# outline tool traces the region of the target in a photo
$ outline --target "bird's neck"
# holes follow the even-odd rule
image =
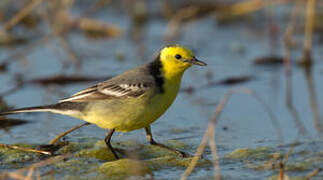
[[[166,83],[172,86],[179,85],[180,82],[184,72],[184,70],[180,71],[182,70],[174,69],[175,68],[171,67],[171,64],[165,63],[162,62],[159,58],[159,56],[157,56],[157,58],[149,64],[150,68],[150,74],[154,77],[156,84],[160,89],[161,93],[165,91],[165,87],[164,89]]]
[[[184,71],[181,71],[181,72],[164,69],[163,72],[163,76],[165,79],[165,81],[172,83],[178,83],[180,82],[183,75]]]
[[[174,92],[177,94],[178,90],[179,90],[181,81],[184,71],[176,68],[170,64],[166,63],[163,63],[164,68],[161,68],[162,77],[164,78],[164,84],[163,84],[165,91]]]

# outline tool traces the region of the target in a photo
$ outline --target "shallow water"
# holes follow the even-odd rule
[[[299,128],[286,105],[286,82],[285,71],[282,66],[264,67],[255,66],[252,62],[257,57],[269,55],[271,51],[269,43],[267,24],[263,21],[264,15],[258,12],[257,18],[251,16],[251,20],[223,25],[218,23],[214,18],[209,16],[187,24],[181,30],[181,37],[175,42],[192,48],[198,58],[208,63],[208,67],[193,67],[185,73],[182,83],[182,89],[192,86],[195,90],[192,94],[181,92],[172,106],[161,118],[152,125],[152,129],[155,139],[161,142],[171,139],[179,139],[190,146],[189,152],[193,154],[200,143],[209,121],[218,103],[228,90],[232,88],[248,88],[254,91],[268,106],[277,120],[280,130],[275,127],[265,108],[253,96],[242,94],[235,94],[226,106],[216,126],[216,142],[220,159],[221,175],[226,179],[263,179],[278,173],[273,171],[259,171],[244,167],[244,162],[223,158],[228,154],[238,148],[272,147],[277,151],[286,152],[299,135]],[[103,13],[99,13],[97,17],[120,27],[124,34],[118,38],[95,40],[89,39],[79,32],[70,32],[67,38],[75,51],[81,58],[82,64],[79,75],[99,77],[115,75],[143,63],[149,62],[154,53],[164,45],[162,40],[168,23],[160,18],[150,18],[145,25],[145,37],[142,41],[146,50],[142,58],[137,43],[131,40],[131,21],[125,12],[111,6]],[[0,74],[0,93],[14,87],[13,75],[17,73],[23,74],[23,79],[28,80],[60,74],[73,74],[75,69],[71,66],[64,70],[62,61],[70,62],[61,50],[57,54],[47,46],[39,46],[22,59],[11,59],[8,72]],[[0,142],[9,144],[18,143],[43,144],[47,143],[58,134],[82,122],[76,119],[59,115],[41,113],[39,114],[23,114],[12,116],[16,118],[26,119],[31,122],[23,125],[12,128],[8,131],[0,130]],[[309,87],[303,69],[293,64],[292,71],[293,104],[298,114],[302,125],[306,130],[305,134],[301,134],[300,139],[299,151],[309,152],[322,149],[322,133],[315,124],[313,112],[311,106]],[[54,103],[59,100],[96,82],[67,85],[63,86],[55,85],[42,86],[34,84],[28,84],[18,91],[3,97],[8,104],[16,107],[35,106]],[[319,109],[322,109],[323,67],[320,60],[323,56],[322,43],[315,39],[320,35],[314,35],[313,58],[315,62],[311,75]],[[67,137],[68,141],[78,141],[84,137],[103,138],[106,131],[93,125],[78,130]],[[233,86],[221,86],[205,87],[211,74],[211,81],[218,81],[228,77],[249,76],[253,77],[251,81]],[[153,172],[156,179],[176,179],[184,172],[183,168],[166,168]],[[142,143],[146,143],[144,131],[139,130],[128,133],[117,133],[112,141],[137,140]],[[192,179],[212,177],[213,167],[208,168],[200,168],[192,174]],[[298,46],[293,50],[292,59],[295,63],[301,56],[302,48],[301,33],[296,36]],[[280,24],[282,32],[287,22],[283,12],[276,17]],[[2,58],[15,52],[14,48],[8,48],[2,47],[0,52]],[[315,169],[313,166],[311,170],[303,171],[290,171],[288,175],[305,175]],[[283,46],[280,41],[275,48],[278,56],[283,54]],[[56,41],[50,41],[51,48],[60,49]],[[206,157],[211,159],[210,150],[206,150]],[[121,53],[123,60],[117,60]],[[294,161],[300,157],[290,157]],[[75,8],[75,14],[81,9]],[[283,39],[283,32],[278,38]],[[277,145],[285,144],[283,148]],[[3,171],[7,168],[0,166]],[[282,137],[278,137],[281,130]],[[323,124],[322,117],[319,122]]]

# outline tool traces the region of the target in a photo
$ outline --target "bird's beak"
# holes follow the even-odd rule
[[[187,62],[188,62],[192,64],[201,66],[205,66],[208,65],[204,62],[199,60],[194,57],[192,57],[194,58],[186,61]]]

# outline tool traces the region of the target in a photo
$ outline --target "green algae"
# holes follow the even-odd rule
[[[141,148],[142,146],[139,141],[133,140],[126,140],[128,141],[114,142],[111,143],[114,148],[118,148],[120,147],[125,148],[130,150],[131,149]],[[94,147],[97,148],[105,148],[107,147],[106,143],[102,140],[101,140],[94,142]]]
[[[26,153],[16,152],[11,154],[1,155],[1,164],[5,164],[5,165],[17,168],[22,167],[22,165],[21,163],[29,162],[33,162],[39,159],[33,154],[35,153]]]
[[[142,160],[126,159],[115,160],[113,153],[108,150],[104,141],[96,139],[88,139],[83,142],[68,142],[54,154],[66,154],[70,153],[74,155],[65,161],[57,162],[49,167],[55,170],[55,175],[45,175],[42,179],[103,179],[123,179],[135,177],[152,176],[152,173],[171,168],[185,169],[191,162],[192,158],[180,158],[174,153],[159,147],[151,145],[147,143],[143,144],[135,140],[131,140],[113,143],[113,147],[129,149],[124,155],[119,154],[121,158],[126,157],[135,157]],[[257,148],[248,148],[238,149],[226,155],[223,160],[236,161],[243,163],[242,166],[249,169],[266,171],[271,170],[268,165],[271,159],[278,159],[285,155],[274,151],[274,148],[266,147],[261,147]],[[19,150],[15,150],[4,148],[0,148],[0,155],[1,165],[6,168],[19,168],[31,163],[40,161],[43,156],[37,153],[24,152]],[[295,156],[302,155],[303,158],[297,158],[297,162],[292,155],[289,160],[285,165],[285,172],[308,172],[318,167],[322,163],[322,159],[320,152],[313,153],[301,151],[292,153]],[[162,143],[168,146],[180,150],[191,149],[188,145],[180,141],[174,140],[170,140]],[[197,169],[206,168],[213,168],[212,161],[205,159],[200,159],[197,165]],[[32,145],[18,145],[22,147],[35,148],[38,146]],[[300,179],[300,177],[293,177],[289,179]]]
[[[148,144],[149,145],[141,145],[141,148],[137,151],[136,152],[140,157],[144,159],[149,159],[164,156],[177,156],[175,153],[163,148],[156,146]],[[188,145],[182,142],[174,140],[169,140],[167,141],[162,143],[165,145],[172,148],[179,150],[183,150],[188,149]]]
[[[113,147],[117,148],[121,147],[124,148],[127,154],[132,154],[136,156],[138,156],[142,159],[148,159],[163,156],[169,156],[176,155],[176,154],[170,151],[160,147],[151,145],[149,144],[142,144],[139,142],[135,140],[128,140],[126,141],[119,142],[115,143],[111,143]],[[162,142],[167,146],[180,150],[188,149],[189,147],[188,145],[180,141],[174,140],[169,140],[165,142]],[[109,152],[109,156],[111,154],[107,148],[106,149],[106,145],[104,141],[97,141],[94,146],[94,148],[104,150],[104,149]],[[100,159],[103,160],[113,160],[111,159]],[[96,153],[100,153],[98,152],[93,152]]]
[[[301,176],[299,176],[291,177],[285,174],[283,179],[286,180],[306,180],[306,178]],[[278,175],[274,175],[272,176],[267,178],[267,180],[277,180],[278,179]]]
[[[59,162],[54,165],[57,169],[61,169],[66,173],[67,169],[69,172],[78,173],[78,174],[81,173],[90,172],[94,170],[98,167],[98,163],[96,162],[86,160],[88,159],[82,158],[74,158],[66,161]]]
[[[154,170],[159,170],[166,167],[175,167],[184,168],[188,167],[192,160],[192,157],[186,158],[179,158],[173,155],[174,156],[164,156],[147,160],[145,161],[148,165],[150,167]],[[212,166],[212,162],[208,160],[204,159],[200,159],[202,160],[199,160],[196,166],[197,167],[201,167]]]
[[[81,143],[71,142],[61,148],[57,153],[57,154],[61,154],[74,153],[79,151],[85,148],[89,148],[92,146],[88,147],[86,146]]]
[[[285,166],[285,171],[295,171],[299,172],[300,171],[304,171],[309,170],[314,168],[313,164],[311,162],[305,161],[301,161],[303,162],[288,162]]]
[[[94,147],[98,148],[107,147],[105,142],[103,140],[99,140],[94,143]]]
[[[87,158],[95,158],[93,159],[108,161],[115,160],[115,158],[111,151],[108,150],[104,142],[105,141],[94,139],[89,139],[89,141],[85,142],[72,142],[65,146],[61,148],[58,152],[58,154],[74,153],[75,158],[76,157]]]
[[[37,146],[38,145],[28,144],[12,144],[12,146],[18,146],[24,148],[36,148]],[[0,152],[2,152],[8,150],[12,150],[14,149],[9,148],[5,147],[0,147]],[[19,150],[15,150],[13,151],[21,151]]]
[[[107,162],[101,165],[98,169],[101,174],[104,174],[104,176],[110,179],[123,179],[127,177],[134,176],[139,176],[152,175],[152,171],[151,169],[145,162],[137,160],[129,159],[120,159],[120,160],[109,162]]]
[[[266,171],[274,169],[278,169],[279,158],[280,159],[284,157],[284,153],[278,152],[274,152],[274,148],[262,147],[251,149],[243,148],[245,149],[238,149],[225,156],[225,159],[236,161],[239,161],[243,167],[259,171]],[[323,159],[320,152],[311,152],[303,149],[292,153],[284,166],[285,172],[289,172],[290,174],[295,173],[307,173],[313,171],[313,170],[322,167]],[[297,180],[304,179],[304,176],[295,176],[286,178],[292,180]],[[277,179],[277,176],[272,176],[267,179]],[[276,164],[271,164],[274,162]]]
[[[300,161],[294,162],[296,161],[290,161],[285,164],[285,171],[288,172],[300,172],[305,171],[312,170],[318,167],[314,163],[310,161],[304,160],[305,161]],[[268,166],[268,164],[261,162],[254,161],[252,162],[245,162],[245,167],[248,168],[256,170],[264,171],[262,170],[268,170],[270,166]]]
[[[86,158],[79,158],[73,157],[73,158],[63,161],[55,163],[51,168],[54,172],[53,174],[49,173],[48,175],[42,176],[41,180],[42,179],[46,180],[61,179],[76,179],[98,179],[93,177],[99,176],[98,175],[97,168],[98,168],[100,164],[99,162],[94,160],[90,160]]]
[[[274,152],[273,148],[267,147],[260,147],[258,148],[253,148],[255,149],[249,148],[247,148],[237,149],[232,152],[231,153],[226,155],[225,158],[230,159],[246,159],[261,160],[268,159],[274,156]]]
[[[63,176],[65,177],[61,179],[68,180],[107,180],[107,178],[105,176],[101,175],[83,176],[85,175],[82,176],[78,175],[70,175],[66,176]],[[53,179],[49,179],[47,180],[51,180]]]
[[[94,147],[96,142],[99,141],[95,138],[85,138],[87,139],[82,139],[82,141],[80,142],[69,142],[60,149],[57,153],[58,154],[74,153],[84,149],[89,149]]]
[[[110,161],[115,160],[114,154],[109,150],[105,147],[106,148],[94,149],[88,149],[82,150],[76,153],[75,156],[77,157],[81,157],[94,158],[99,160]]]
[[[33,162],[38,161],[42,155],[38,154],[39,153],[28,152],[20,150],[3,147],[0,147],[0,164],[4,166],[7,166],[13,168],[18,168],[23,167],[24,163]],[[35,149],[36,147],[35,145],[21,144],[17,144],[14,146],[18,146],[24,148],[31,148]]]
[[[100,140],[99,140],[95,142],[93,142],[92,148],[84,149],[81,150],[75,153],[76,158],[77,157],[81,157],[94,158],[99,160],[108,161],[116,160],[113,153],[108,149],[104,141]],[[136,144],[132,141],[124,141],[126,142],[117,143],[113,143],[113,145],[112,146],[116,148],[119,146],[123,146],[131,144]],[[131,147],[133,146],[128,146]],[[138,144],[137,145],[138,147]]]
[[[165,145],[178,149],[188,149],[190,146],[181,141],[175,140],[167,140],[165,143]]]

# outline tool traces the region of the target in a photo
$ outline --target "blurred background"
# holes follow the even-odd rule
[[[150,62],[156,53],[166,44],[181,44],[193,50],[198,58],[208,63],[208,67],[192,67],[184,76],[180,94],[172,106],[152,127],[155,139],[161,142],[169,140],[177,140],[189,145],[186,150],[193,155],[200,144],[215,109],[228,91],[233,93],[217,120],[215,138],[221,175],[223,179],[265,179],[281,173],[284,166],[289,177],[306,177],[314,173],[312,179],[322,179],[323,175],[319,168],[323,167],[323,145],[322,141],[323,125],[322,113],[323,89],[323,1],[319,0],[181,0],[177,1],[165,0],[58,0],[54,1],[38,0],[1,0],[0,5],[0,112],[13,108],[51,104],[80,90],[136,66]],[[73,118],[45,113],[16,115],[0,119],[0,144],[45,144],[60,133],[83,122]],[[103,139],[106,131],[93,125],[79,129],[66,137],[66,141],[82,142],[87,138]],[[168,167],[152,171],[155,179],[178,179],[184,171],[183,167]],[[114,141],[125,141],[131,139],[147,145],[143,129],[125,134],[119,133],[114,137]],[[192,179],[212,179],[214,174],[213,164],[196,169],[191,176]],[[0,164],[0,171],[17,169],[4,163]],[[207,146],[204,157],[212,160],[212,150]],[[246,157],[236,157],[234,153],[245,153]],[[58,177],[68,177],[63,171]],[[94,178],[86,172],[84,177]],[[278,163],[269,165],[273,159]],[[280,153],[275,159],[274,153]]]

